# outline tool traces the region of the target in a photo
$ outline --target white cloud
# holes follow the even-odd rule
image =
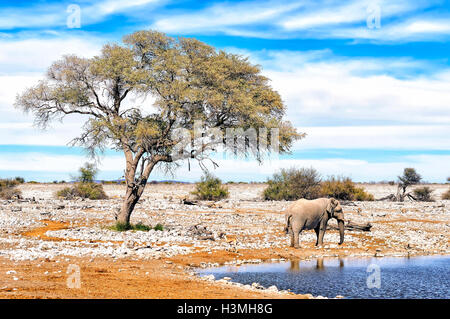
[[[436,1],[379,0],[377,1],[367,0],[365,1],[306,1],[302,2],[290,1],[282,5],[274,1],[265,1],[237,3],[225,2],[211,5],[203,9],[194,11],[190,10],[178,12],[173,15],[170,11],[157,17],[151,26],[165,32],[180,34],[213,34],[222,33],[233,36],[265,38],[317,38],[322,39],[343,38],[357,40],[373,40],[386,42],[399,41],[437,40],[450,35],[449,18],[438,10],[440,2]],[[374,8],[380,11],[381,28],[370,29],[367,25],[367,21],[373,13]],[[433,15],[422,13],[423,9],[435,8]]]
[[[31,28],[38,28],[61,27],[66,25],[68,16],[73,12],[67,12],[67,8],[71,3],[61,4],[34,5],[24,8],[17,9],[13,8],[6,8],[0,9],[0,29]],[[81,26],[87,25],[101,21],[106,17],[110,15],[125,12],[132,10],[140,10],[142,7],[151,5],[153,6],[166,1],[158,0],[105,0],[103,1],[93,1],[93,3],[72,3],[79,5],[80,9]]]
[[[260,1],[256,2],[255,1],[244,3],[228,3],[216,4],[198,12],[186,13],[159,18],[153,23],[152,27],[165,32],[182,33],[190,33],[197,32],[201,33],[230,32],[234,32],[228,27],[243,25],[255,24],[270,21],[281,16],[281,15],[304,6],[302,3],[297,2],[280,4],[272,1],[264,3]]]
[[[294,150],[309,149],[377,149],[386,150],[390,149],[401,150],[446,150],[450,151],[450,125],[409,125],[407,126],[359,126],[317,127],[299,127],[298,130],[307,133],[307,137],[295,143]]]
[[[417,61],[384,59],[380,58],[338,58],[330,55],[322,59],[308,59],[315,54],[298,52],[254,52],[250,54],[252,60],[264,65],[264,74],[271,79],[272,86],[280,93],[288,108],[288,118],[297,125],[337,126],[380,125],[448,124],[450,120],[450,70],[444,68],[434,73],[425,73]],[[396,76],[397,71],[401,76]]]
[[[104,40],[97,39],[97,38],[88,36],[80,37],[74,37],[67,34],[57,38],[41,39],[36,38],[15,40],[5,39],[0,39],[0,75],[37,72],[43,73],[54,61],[60,59],[62,55],[69,54],[75,54],[80,56],[89,57],[99,53]]]

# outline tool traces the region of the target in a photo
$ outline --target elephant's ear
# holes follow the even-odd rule
[[[327,212],[331,214],[333,213],[333,208],[336,206],[333,206],[333,197],[328,203],[326,209]]]
[[[339,202],[339,201],[334,198],[331,198],[331,202],[334,207],[338,206]]]

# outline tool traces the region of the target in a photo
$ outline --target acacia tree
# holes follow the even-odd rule
[[[405,168],[402,176],[398,176],[399,181],[397,194],[398,200],[402,202],[406,196],[407,196],[414,199],[414,198],[411,194],[407,193],[406,192],[407,188],[420,182],[422,179],[421,175],[417,173],[415,169],[413,168]]]
[[[51,120],[62,120],[66,115],[79,114],[87,116],[81,136],[74,139],[70,144],[84,146],[93,157],[109,148],[123,151],[125,158],[125,171],[126,191],[125,198],[117,218],[118,222],[129,224],[132,211],[142,194],[150,174],[158,164],[170,169],[187,159],[194,159],[202,163],[222,140],[213,138],[199,144],[190,143],[197,146],[186,152],[185,147],[173,157],[174,151],[182,140],[173,132],[181,128],[193,135],[196,121],[201,121],[203,129],[215,128],[221,130],[237,128],[243,129],[278,128],[279,152],[288,152],[293,142],[302,137],[288,121],[283,120],[285,107],[278,93],[271,88],[268,79],[261,75],[260,67],[253,65],[243,56],[220,51],[193,38],[173,38],[156,31],[139,31],[123,38],[123,43],[104,45],[100,55],[92,58],[83,58],[72,55],[65,56],[51,65],[44,80],[17,96],[15,106],[34,115],[36,125],[45,129]],[[148,108],[138,104],[129,96],[150,100],[154,103]],[[241,155],[248,153],[247,149],[233,147],[234,152]],[[268,150],[263,147],[256,147],[259,160],[260,154]]]

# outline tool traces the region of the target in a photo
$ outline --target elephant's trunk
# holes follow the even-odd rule
[[[340,236],[340,240],[339,245],[341,245],[344,241],[344,221],[342,220],[338,220],[338,224]]]

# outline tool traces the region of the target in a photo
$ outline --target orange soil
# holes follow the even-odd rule
[[[14,262],[0,259],[0,272],[2,276],[0,280],[0,298],[142,298],[204,299],[223,298],[304,298],[304,296],[296,295],[281,295],[267,292],[251,291],[225,285],[216,284],[196,279],[189,276],[175,264],[167,264],[162,260],[138,261],[126,259],[115,262],[109,259],[96,259],[91,262],[85,258],[70,258],[70,262],[62,258],[58,262],[46,260],[19,262]],[[69,264],[74,264],[80,266],[81,282],[81,288],[67,288],[68,276],[67,272]],[[4,275],[8,270],[15,270],[17,274]],[[19,280],[14,280],[15,276]]]

